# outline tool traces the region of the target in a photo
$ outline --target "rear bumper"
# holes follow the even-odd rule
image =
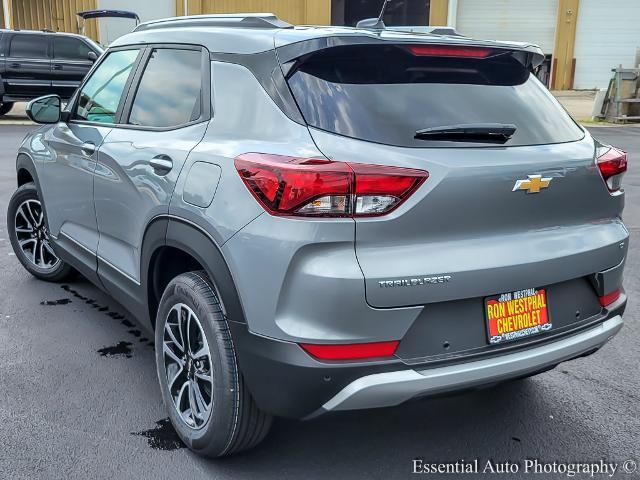
[[[397,405],[412,398],[469,389],[537,373],[552,368],[559,363],[592,353],[614,336],[622,326],[622,316],[627,302],[624,295],[620,300],[603,311],[600,318],[580,328],[530,344],[516,343],[507,350],[496,350],[476,356],[455,356],[451,359],[411,363],[397,357],[370,361],[324,362],[314,359],[295,343],[259,336],[248,331],[246,323],[229,322],[241,371],[257,404],[262,410],[277,416],[300,419],[311,418],[327,412]]]
[[[600,347],[618,333],[624,322],[619,314],[592,328],[556,341],[526,350],[477,361],[422,370],[406,370],[368,375],[353,381],[323,405],[317,414],[332,411],[374,408],[397,405],[414,397],[479,386],[529,374],[590,352]]]

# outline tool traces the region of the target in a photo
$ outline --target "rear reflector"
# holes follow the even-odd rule
[[[493,50],[489,48],[445,45],[410,45],[408,48],[413,55],[420,56],[462,57],[469,58],[485,58],[492,54]]]
[[[599,301],[601,305],[601,306],[605,307],[613,303],[619,299],[621,295],[621,289],[616,289],[610,293],[603,296],[599,297]]]
[[[618,192],[621,188],[621,183],[622,175],[627,171],[627,153],[614,147],[609,147],[606,152],[598,155],[597,160],[597,164],[603,178],[610,192]]]
[[[345,344],[341,345],[333,344],[299,344],[305,351],[317,359],[326,360],[348,360],[387,357],[394,355],[400,341],[388,341],[384,342],[353,344]]]
[[[428,177],[428,172],[422,170],[376,165],[349,163],[320,159],[301,158],[259,153],[247,153],[236,157],[234,164],[245,185],[264,208],[274,215],[339,217],[374,216],[386,214],[396,208],[412,194]]]

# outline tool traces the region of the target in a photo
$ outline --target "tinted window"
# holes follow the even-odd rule
[[[515,124],[517,130],[506,146],[555,143],[579,140],[583,135],[582,131],[539,81],[509,52],[484,58],[464,58],[413,55],[405,46],[346,46],[323,50],[303,59],[289,80],[289,84],[307,122],[317,128],[351,137],[384,144],[413,147],[444,146],[481,146],[476,143],[414,139],[415,131],[427,128],[461,124],[482,123]]]
[[[182,125],[199,119],[201,115],[202,98],[201,52],[193,50],[158,49],[153,51],[141,79],[133,104],[129,120],[129,124],[156,127],[168,127]]]
[[[105,123],[114,123],[116,114],[123,92],[126,83],[137,57],[139,50],[128,50],[124,51],[116,51],[109,54],[96,69],[80,91],[74,117],[76,119]]]
[[[92,50],[85,43],[78,39],[67,37],[54,37],[54,58],[64,60],[81,60],[88,61],[88,53]]]
[[[47,38],[43,35],[35,35],[17,34],[19,35],[14,35],[10,42],[9,57],[26,58],[48,58],[48,45]]]

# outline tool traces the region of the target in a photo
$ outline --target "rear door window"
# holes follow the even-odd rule
[[[9,56],[15,58],[42,59],[48,59],[48,44],[47,39],[44,35],[30,34],[17,34],[12,37],[10,41],[9,52]]]
[[[60,60],[89,61],[88,55],[91,50],[87,44],[78,39],[70,37],[54,37],[54,59]]]
[[[126,84],[139,53],[139,49],[116,51],[109,53],[92,74],[81,89],[73,117],[74,119],[101,123],[115,123],[117,113]]]
[[[535,145],[574,141],[583,137],[583,132],[547,90],[511,52],[492,51],[486,58],[450,57],[414,54],[408,46],[355,45],[330,48],[316,52],[298,60],[298,65],[288,79],[290,87],[307,123],[316,128],[361,140],[406,147],[440,147],[495,146],[495,144],[419,139],[414,138],[416,132],[423,129],[464,124],[514,124],[518,129],[505,146]]]
[[[133,125],[164,128],[185,125],[196,121],[202,117],[202,54],[200,50],[169,49],[155,49],[150,56],[134,98],[128,123]]]

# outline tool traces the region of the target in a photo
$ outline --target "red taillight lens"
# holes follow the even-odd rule
[[[610,293],[603,296],[599,297],[599,301],[601,305],[601,306],[605,307],[613,303],[619,299],[622,293],[621,289],[616,289]]]
[[[411,51],[411,53],[417,56],[430,56],[453,57],[476,58],[485,58],[493,53],[493,49],[480,47],[457,46],[445,45],[411,45],[407,48]]]
[[[627,153],[614,147],[610,147],[605,153],[598,155],[597,160],[597,164],[603,178],[610,192],[618,192],[621,188],[621,181],[622,175],[627,171]]]
[[[257,153],[246,153],[235,158],[235,166],[245,184],[267,211],[275,215],[348,217],[359,216],[372,216],[386,214],[398,206],[411,195],[428,176],[428,172],[421,170],[365,164],[355,164],[319,159],[308,159]]]
[[[247,153],[235,158],[235,166],[244,182],[253,194],[268,211],[274,214],[295,214],[297,209],[315,199],[321,194],[335,197],[338,204],[341,200],[342,205],[334,205],[336,214],[348,215],[346,204],[351,187],[352,179],[352,171],[346,164],[317,159],[306,159],[284,156],[255,153]]]
[[[314,357],[323,360],[348,360],[387,357],[394,355],[400,341],[388,341],[383,342],[356,344],[345,344],[341,345],[299,344],[305,351]]]

